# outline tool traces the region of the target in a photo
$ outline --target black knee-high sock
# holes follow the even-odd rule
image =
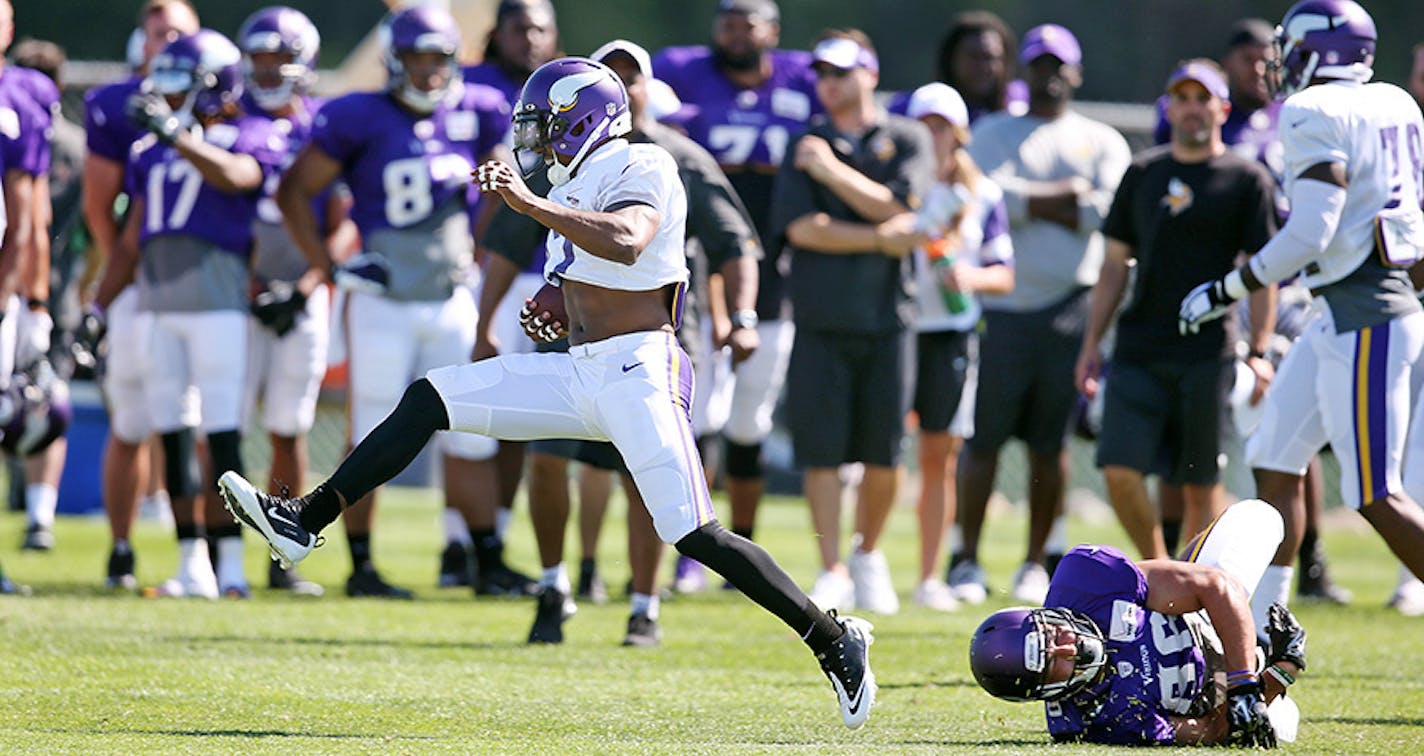
[[[301,515],[301,525],[310,532],[318,532],[339,517],[343,504],[349,506],[396,475],[412,462],[435,432],[449,429],[449,418],[443,402],[438,393],[428,380],[422,378],[411,384],[395,409],[364,439],[347,455],[331,478],[307,496]]]
[[[771,612],[800,635],[813,651],[822,652],[843,634],[842,628],[817,606],[809,598],[762,547],[725,529],[720,523],[712,522],[683,537],[674,545],[680,553],[698,561],[719,574],[754,602]]]
[[[1163,529],[1164,541],[1168,555],[1176,554],[1178,544],[1181,536],[1182,524],[1182,520],[1171,520],[1163,519],[1161,524]]]

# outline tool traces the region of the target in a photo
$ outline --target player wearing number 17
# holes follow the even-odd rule
[[[1367,12],[1352,0],[1305,0],[1290,8],[1278,29],[1274,83],[1286,96],[1279,119],[1285,166],[1284,188],[1290,200],[1291,216],[1280,232],[1245,264],[1220,279],[1199,285],[1180,303],[1180,325],[1185,332],[1223,314],[1230,302],[1300,271],[1304,283],[1324,304],[1322,316],[1292,348],[1316,358],[1318,370],[1283,374],[1268,390],[1261,433],[1288,433],[1304,444],[1328,440],[1340,461],[1342,498],[1380,533],[1392,551],[1415,575],[1424,576],[1424,512],[1406,490],[1417,491],[1416,480],[1405,480],[1406,445],[1419,418],[1411,413],[1424,345],[1424,318],[1407,270],[1424,252],[1424,190],[1420,176],[1424,119],[1409,93],[1388,83],[1371,83],[1377,29]],[[1321,413],[1321,424],[1303,427],[1301,417],[1277,411],[1292,396],[1314,396]],[[1407,474],[1424,475],[1417,462]],[[1288,528],[1288,537],[1299,540],[1299,531]]]

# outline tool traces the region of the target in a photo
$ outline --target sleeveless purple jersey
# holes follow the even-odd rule
[[[85,125],[87,149],[90,153],[122,164],[127,164],[130,146],[145,133],[126,116],[126,104],[129,98],[140,89],[141,77],[134,76],[120,81],[96,87],[88,91],[85,96]]]
[[[510,127],[510,108],[500,91],[479,84],[465,84],[462,92],[438,106],[430,116],[418,115],[402,107],[385,92],[354,93],[328,101],[315,120],[310,142],[342,164],[342,175],[353,197],[352,217],[364,237],[384,228],[405,228],[426,219],[437,208],[456,198],[464,203],[473,221],[480,194],[469,178],[474,166],[503,140]]]
[[[1078,737],[1089,742],[1113,744],[1171,744],[1175,734],[1169,716],[1184,715],[1202,690],[1206,675],[1206,661],[1184,617],[1163,615],[1146,609],[1147,583],[1143,573],[1123,553],[1109,546],[1077,546],[1064,557],[1054,574],[1044,606],[1074,609],[1095,621],[1105,638],[1109,664],[1103,680],[1067,700],[1046,703],[1048,730],[1055,738]]]
[[[689,136],[717,159],[750,215],[767,252],[761,262],[757,310],[763,320],[781,318],[785,285],[779,261],[781,251],[767,235],[775,177],[787,149],[804,130],[811,116],[821,112],[810,53],[803,51],[771,50],[772,75],[756,89],[740,89],[717,66],[711,49],[705,46],[667,47],[653,59],[654,76],[665,81],[694,113],[683,123]]]
[[[260,189],[238,194],[223,192],[205,182],[197,170],[173,148],[148,135],[133,144],[125,177],[125,191],[132,197],[145,199],[140,229],[140,245],[156,235],[179,234],[201,238],[224,250],[245,257],[249,255],[252,242],[252,225],[262,193]],[[244,116],[232,121],[214,124],[203,131],[204,141],[232,152],[254,156],[267,174],[280,169],[287,147],[285,139],[277,133],[269,119]]]

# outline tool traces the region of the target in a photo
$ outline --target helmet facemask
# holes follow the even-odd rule
[[[1040,700],[1051,701],[1066,698],[1083,690],[1097,679],[1107,664],[1106,645],[1101,632],[1091,620],[1076,611],[1055,608],[1038,610],[1032,613],[1038,630],[1025,636],[1025,662],[1030,671],[1037,671],[1045,678],[1051,661],[1050,653],[1058,627],[1065,627],[1074,633],[1076,650],[1073,673],[1067,680],[1054,682],[1041,682],[1034,697]]]

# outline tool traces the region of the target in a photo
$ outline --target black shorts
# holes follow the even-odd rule
[[[916,373],[913,407],[918,417],[921,431],[947,432],[960,404],[967,378],[969,363],[970,332],[947,330],[918,333],[916,341]]]
[[[1229,380],[1234,376],[1231,360],[1223,359],[1184,364],[1160,363],[1141,364],[1114,362],[1105,386],[1102,428],[1098,441],[1096,464],[1100,467],[1111,465],[1161,475],[1169,484],[1213,485],[1220,480],[1221,431]]]
[[[898,465],[902,451],[908,375],[907,357],[908,333],[898,332],[870,335],[833,333],[798,327],[791,355],[786,384],[788,417],[797,463],[803,467],[822,468],[853,462],[884,466]]]
[[[530,441],[528,448],[531,453],[538,453],[580,462],[601,470],[619,472],[627,472],[620,453],[612,443],[605,442],[571,439],[540,439]]]
[[[1035,452],[1056,453],[1064,447],[1077,397],[1074,370],[1088,314],[1090,289],[1079,289],[1054,305],[1030,313],[985,311],[985,329],[979,340],[979,366],[973,437],[965,442],[976,451],[995,452],[1011,438],[1020,438]]]

